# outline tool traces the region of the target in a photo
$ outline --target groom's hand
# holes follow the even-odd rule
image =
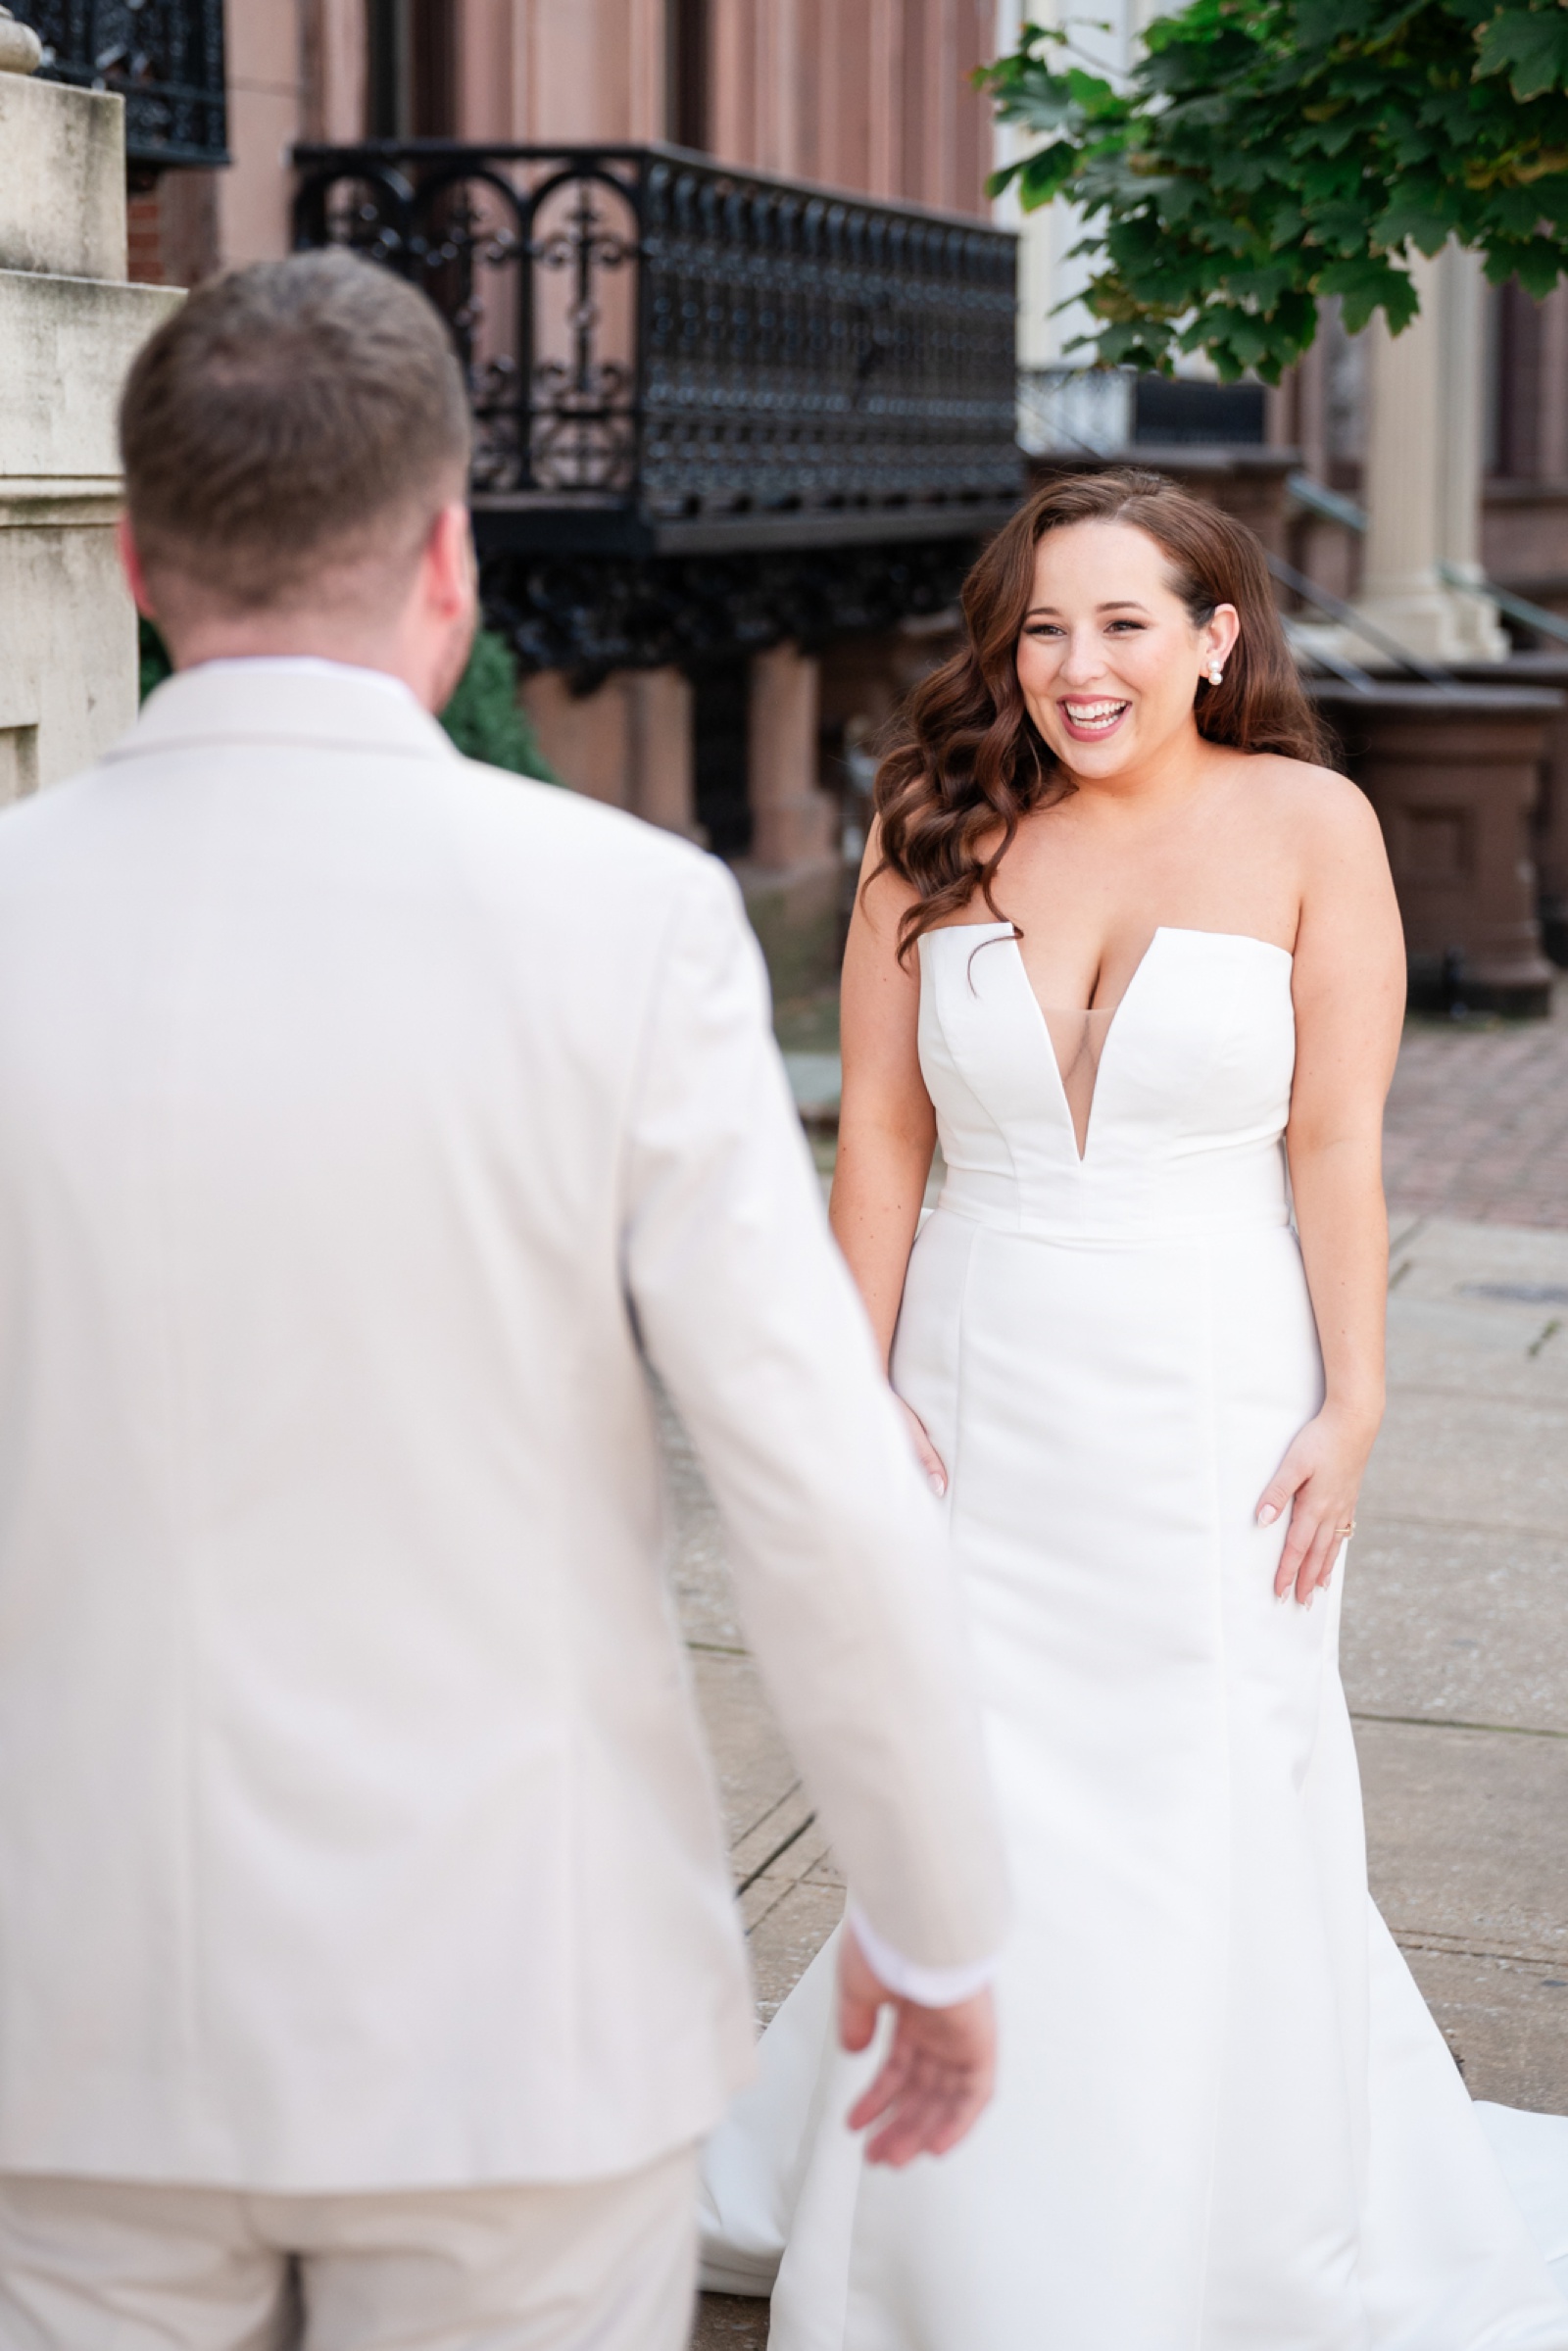
[[[841,1938],[839,1973],[840,2037],[845,2049],[857,2053],[870,2045],[880,2009],[890,2004],[896,2012],[895,2032],[886,2061],[848,2118],[852,2130],[881,2125],[866,2146],[866,2160],[901,2168],[921,2153],[944,2154],[963,2139],[991,2098],[994,2084],[996,2034],[994,2003],[989,1989],[947,2008],[924,2007],[893,1994],[873,1972],[848,1923]]]

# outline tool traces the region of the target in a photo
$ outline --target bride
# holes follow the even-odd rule
[[[831,1944],[765,2035],[760,2074],[708,2152],[707,2283],[773,2296],[771,2351],[1565,2351],[1568,2315],[1447,2051],[1367,1893],[1356,1766],[1336,1658],[1342,1560],[1382,1408],[1386,1233],[1379,1138],[1404,1003],[1400,929],[1377,822],[1357,789],[1325,766],[1252,538],[1153,476],[1117,472],[1043,488],[983,554],[965,589],[965,646],[920,689],[877,781],[878,819],[844,967],[844,1117],[831,1214],[950,1523],[1010,1848],[1018,1922],[998,1978],[1002,2064],[996,2103],[956,2154],[900,2172],[866,2166],[843,2119],[863,2074],[834,2046]],[[1561,2161],[1562,2124],[1490,2110],[1507,2162]],[[936,1143],[947,1167],[937,1209],[919,1221]]]

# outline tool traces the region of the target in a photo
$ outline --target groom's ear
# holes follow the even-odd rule
[[[459,496],[445,503],[433,518],[422,549],[413,594],[420,634],[427,640],[430,674],[425,698],[432,710],[439,710],[454,692],[468,660],[479,621],[478,571],[470,518],[466,500]]]
[[[158,616],[151,595],[128,514],[122,514],[116,523],[116,543],[121,563],[138,612],[143,617],[155,620]]]
[[[470,515],[466,500],[460,494],[443,505],[432,520],[421,559],[426,596],[442,619],[460,620],[477,610],[478,594],[477,571]]]

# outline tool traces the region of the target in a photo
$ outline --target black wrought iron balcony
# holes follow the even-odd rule
[[[983,223],[727,168],[674,147],[550,148],[420,141],[297,149],[296,243],[349,245],[425,287],[450,320],[468,375],[477,428],[472,499],[482,544],[523,551],[655,555],[977,535],[1009,511],[1021,481],[1015,435],[1015,238]]]
[[[126,155],[130,167],[154,171],[172,166],[212,167],[227,164],[223,0],[9,0],[12,15],[33,26],[44,46],[43,77],[120,93],[125,100]]]

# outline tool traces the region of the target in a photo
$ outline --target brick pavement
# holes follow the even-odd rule
[[[1386,1121],[1386,1167],[1391,1212],[1538,1227],[1568,1228],[1568,975],[1557,982],[1553,1018],[1529,1022],[1471,1021],[1462,1023],[1414,1017],[1407,1026]]]

